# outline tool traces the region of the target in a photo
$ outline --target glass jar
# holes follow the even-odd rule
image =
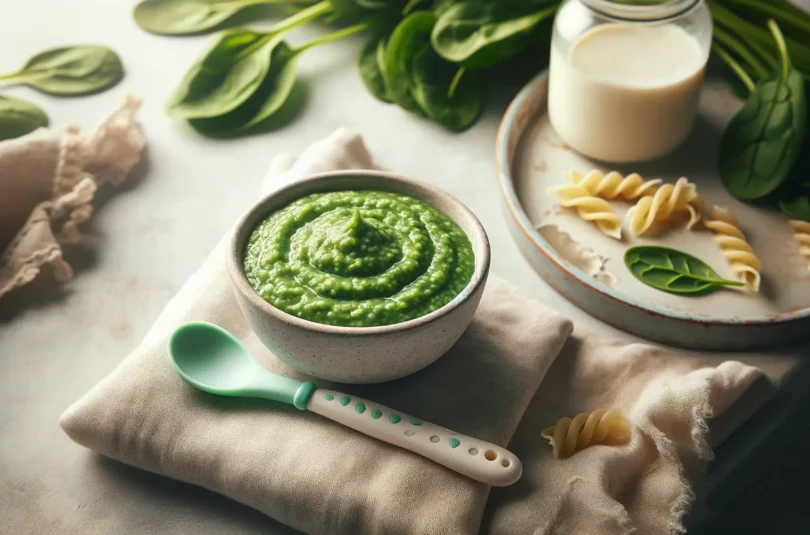
[[[704,0],[635,0],[632,4],[625,0],[565,0],[555,18],[551,49],[548,108],[552,126],[567,145],[586,156],[607,162],[624,163],[652,160],[672,152],[685,140],[692,128],[705,68],[711,47],[712,19]]]

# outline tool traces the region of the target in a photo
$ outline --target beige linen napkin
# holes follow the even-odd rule
[[[547,374],[526,412],[510,448],[523,461],[524,475],[514,486],[494,490],[489,502],[483,531],[500,534],[527,534],[626,535],[632,533],[650,535],[684,533],[684,517],[689,511],[693,496],[689,481],[700,475],[705,462],[712,458],[708,421],[725,413],[755,380],[765,377],[758,369],[735,361],[727,361],[715,367],[717,359],[710,356],[702,357],[641,344],[629,344],[593,335],[582,336],[578,333],[568,339],[564,349]],[[634,427],[629,444],[620,447],[593,446],[563,460],[553,458],[550,446],[539,437],[540,429],[556,423],[558,418],[590,411],[599,407],[615,407],[622,410]]]
[[[268,369],[303,380],[303,376],[276,359],[254,336],[236,304],[225,271],[224,240],[167,306],[138,348],[111,374],[63,414],[60,424],[73,440],[100,453],[135,466],[208,488],[251,506],[288,525],[310,533],[349,534],[469,534],[477,531],[489,488],[416,455],[375,440],[313,414],[268,401],[219,398],[189,388],[173,372],[166,353],[168,336],[177,325],[188,320],[211,321],[234,333]],[[371,386],[335,386],[464,433],[507,445],[541,380],[572,330],[570,322],[539,304],[526,299],[508,284],[492,276],[473,322],[458,343],[435,364],[402,380]],[[306,150],[284,178],[289,179],[314,171],[340,167],[371,168],[372,161],[359,136],[342,131]],[[273,171],[282,169],[294,159],[285,155],[275,162]]]
[[[483,523],[478,527],[489,489],[413,454],[382,444],[331,422],[271,402],[219,399],[191,390],[174,375],[167,361],[166,342],[172,329],[187,319],[213,321],[232,331],[270,370],[302,378],[277,360],[255,338],[238,309],[226,280],[223,241],[168,305],[139,347],[110,375],[64,413],[60,423],[73,440],[107,456],[225,494],[298,529],[312,533],[429,534],[483,533],[506,534],[678,534],[692,496],[688,482],[700,460],[708,459],[707,419],[721,415],[760,374],[759,370],[732,361],[713,368],[714,360],[639,344],[629,345],[592,335],[570,335],[571,323],[522,295],[497,277],[491,277],[476,319],[457,345],[435,364],[410,377],[383,385],[346,388],[352,392],[421,416],[453,429],[508,445],[523,460],[524,476],[515,486],[492,490]],[[539,431],[561,418],[605,406],[622,408],[635,426],[630,443],[622,447],[594,446],[564,460],[555,460]],[[309,147],[299,158],[284,154],[275,159],[266,183],[271,187],[313,172],[341,168],[374,167],[360,136],[341,131]]]
[[[0,142],[0,299],[12,289],[30,283],[46,265],[51,268],[56,279],[63,280],[72,277],[72,268],[62,259],[62,245],[76,243],[80,237],[77,226],[91,216],[93,198],[98,188],[105,183],[116,185],[123,181],[140,158],[144,140],[134,116],[139,106],[139,99],[130,95],[90,134],[82,133],[78,125],[70,124],[61,131],[41,129],[20,138]]]

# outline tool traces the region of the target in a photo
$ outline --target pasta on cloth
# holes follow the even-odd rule
[[[110,458],[219,492],[306,533],[441,535],[555,533],[595,534],[628,533],[633,524],[644,534],[673,533],[690,498],[685,469],[695,460],[708,457],[705,418],[721,414],[760,373],[737,362],[702,370],[712,361],[641,345],[610,344],[596,337],[571,337],[572,323],[493,275],[472,324],[455,346],[436,363],[408,377],[380,385],[339,385],[342,389],[473,436],[506,445],[523,460],[524,475],[516,485],[493,490],[419,456],[381,442],[313,414],[268,401],[217,398],[188,387],[172,370],[165,346],[174,327],[190,319],[214,322],[232,332],[269,370],[299,379],[304,378],[272,355],[254,336],[236,303],[225,270],[226,237],[165,308],[139,346],[112,373],[64,412],[59,423],[73,440]],[[551,421],[598,406],[617,407],[632,421],[631,442],[623,446],[594,445],[565,460],[555,459],[540,432]],[[374,166],[360,136],[342,130],[306,149],[299,158],[286,154],[273,161],[266,185],[271,188],[313,172]],[[668,515],[674,502],[678,515]]]
[[[73,123],[60,132],[41,129],[20,138],[0,142],[0,298],[15,288],[29,283],[48,265],[58,281],[69,279],[73,273],[71,267],[62,259],[62,246],[80,241],[78,225],[88,219],[92,212],[92,201],[98,188],[106,183],[117,185],[123,181],[140,159],[145,140],[134,116],[141,102],[136,96],[127,95],[119,107],[106,118],[93,133],[85,134]]]

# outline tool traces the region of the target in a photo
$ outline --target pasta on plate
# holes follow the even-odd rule
[[[548,439],[553,449],[554,458],[565,458],[591,445],[600,444],[616,444],[625,442],[630,437],[630,425],[620,411],[616,409],[609,410],[602,408],[589,413],[582,413],[573,418],[561,418],[556,425],[544,429],[541,433],[542,437]]]
[[[732,270],[750,291],[757,292],[760,286],[762,265],[741,229],[737,220],[727,209],[715,205],[712,210],[711,219],[704,221],[705,226],[715,233],[713,240],[721,247],[723,255],[729,263]]]
[[[659,179],[645,180],[638,173],[633,173],[624,177],[616,171],[611,171],[606,174],[599,170],[594,169],[584,175],[576,171],[572,171],[569,178],[572,183],[582,186],[592,195],[606,199],[614,199],[618,197],[627,200],[635,200],[641,197],[654,194],[663,180]]]
[[[795,231],[793,237],[799,243],[798,253],[807,260],[807,269],[810,270],[810,222],[794,219],[789,222]]]
[[[582,219],[595,223],[597,227],[603,234],[621,240],[621,220],[607,201],[591,194],[581,185],[572,183],[554,187],[549,190],[556,195],[561,206],[575,209]]]
[[[648,233],[656,222],[668,222],[679,214],[688,213],[689,219],[686,224],[686,230],[691,229],[702,217],[703,203],[702,198],[698,195],[695,185],[682,177],[674,184],[665,184],[657,188],[654,194],[642,196],[627,215],[631,234],[639,236]]]

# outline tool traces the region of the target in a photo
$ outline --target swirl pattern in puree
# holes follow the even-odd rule
[[[297,200],[271,215],[256,227],[249,238],[244,257],[244,270],[250,284],[267,302],[288,313],[307,320],[330,325],[360,327],[393,324],[425,315],[447,304],[460,294],[471,280],[474,269],[474,256],[469,239],[460,227],[441,212],[421,201],[401,194],[378,191],[339,191],[313,194]]]

